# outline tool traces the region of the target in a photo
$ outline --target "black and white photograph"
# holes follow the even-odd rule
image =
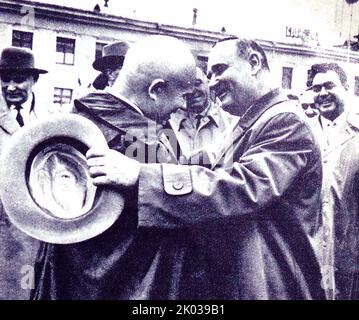
[[[359,300],[359,0],[224,0],[220,1],[190,0],[93,0],[83,1],[61,0],[0,0],[0,300],[106,300],[139,301],[131,310],[131,315],[168,319],[172,315],[225,315],[226,301],[253,300]],[[160,301],[187,301],[171,309]],[[142,302],[157,301],[157,307],[150,307]]]

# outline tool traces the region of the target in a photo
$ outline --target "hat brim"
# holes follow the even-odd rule
[[[71,145],[83,154],[90,148],[95,146],[107,147],[107,143],[100,129],[88,119],[78,115],[69,114],[53,116],[46,120],[22,128],[12,135],[2,153],[0,172],[1,176],[0,195],[4,210],[13,224],[22,231],[32,237],[45,242],[63,244],[81,242],[99,235],[113,225],[120,215],[124,206],[124,199],[122,195],[109,187],[98,187],[91,208],[81,216],[74,218],[66,219],[55,216],[35,202],[29,187],[29,168],[34,157],[41,150],[41,146],[48,146],[59,142]]]
[[[26,72],[34,74],[44,74],[48,73],[48,71],[43,69],[31,68],[13,68],[1,67],[0,65],[0,73],[9,72]]]
[[[115,69],[123,66],[124,58],[123,56],[118,56],[108,55],[110,56],[106,56],[99,58],[94,61],[92,65],[95,70],[102,72],[105,70],[103,69],[110,68]]]

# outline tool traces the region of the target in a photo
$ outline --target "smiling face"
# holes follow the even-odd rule
[[[331,70],[323,73],[318,73],[314,76],[312,86],[312,90],[314,94],[314,100],[321,115],[328,119],[333,120],[339,116],[344,110],[344,102],[346,91],[342,84],[338,75],[335,71]]]
[[[209,87],[221,101],[224,109],[232,114],[239,115],[243,114],[246,110],[253,102],[253,92],[254,88],[253,81],[253,77],[250,63],[246,60],[238,56],[237,48],[235,40],[230,40],[228,41],[220,42],[210,52],[208,64],[208,76],[210,79]]]
[[[196,79],[194,83],[194,89],[192,93],[187,96],[187,110],[191,111],[195,113],[200,113],[204,110],[205,110],[208,105],[209,101],[209,93],[208,80],[207,78],[201,69],[197,67],[196,70]]]

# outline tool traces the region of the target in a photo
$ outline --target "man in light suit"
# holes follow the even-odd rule
[[[4,148],[11,135],[25,125],[28,125],[36,119],[43,117],[48,114],[44,106],[37,106],[35,102],[35,95],[33,92],[33,87],[37,81],[40,74],[44,74],[48,71],[35,67],[34,57],[31,51],[26,49],[20,48],[10,47],[4,49],[1,54],[0,63],[0,73],[2,96],[0,100],[1,105],[0,120],[0,151]],[[33,284],[31,271],[35,258],[38,247],[38,242],[22,233],[9,222],[0,201],[0,299],[28,299]],[[26,281],[25,277],[27,273],[29,277]]]
[[[336,63],[323,63],[312,65],[310,70],[311,78],[309,86],[320,114],[313,126],[321,146],[323,165],[322,212],[324,224],[322,239],[322,271],[326,281],[327,296],[331,299],[359,299],[359,268],[358,264],[359,258],[358,250],[359,242],[358,232],[359,226],[359,206],[357,198],[358,182],[358,151],[359,115],[356,110],[357,102],[350,92],[346,74],[343,68]]]

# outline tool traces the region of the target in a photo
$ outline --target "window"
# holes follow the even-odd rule
[[[103,47],[107,45],[107,43],[104,43],[96,42],[96,46],[95,59],[101,58],[102,57],[102,53]]]
[[[75,44],[75,40],[73,39],[65,38],[61,37],[57,37],[56,52],[56,63],[61,64],[73,65],[74,63]]]
[[[359,76],[355,76],[354,89],[354,94],[357,96],[359,96]]]
[[[33,33],[31,32],[26,32],[13,30],[12,39],[12,46],[26,48],[32,49],[33,37]]]
[[[55,87],[54,90],[54,98],[53,102],[56,104],[58,104],[61,106],[64,104],[70,104],[72,101],[72,89],[61,88]]]
[[[282,72],[282,88],[285,89],[291,89],[292,87],[292,82],[293,68],[289,67],[283,67]]]

